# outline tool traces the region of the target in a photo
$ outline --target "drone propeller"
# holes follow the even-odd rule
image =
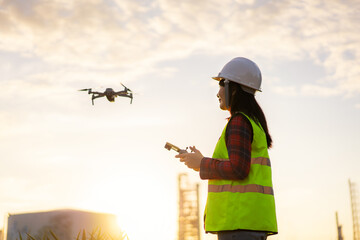
[[[87,91],[91,90],[91,88],[89,89],[81,89],[77,91]]]
[[[131,90],[121,83],[120,83],[125,89],[126,90],[130,92],[132,92],[132,90]]]

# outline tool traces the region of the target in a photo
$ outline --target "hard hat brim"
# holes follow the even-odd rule
[[[247,86],[243,84],[237,83],[238,84],[242,86],[243,90],[249,93],[255,94],[256,91],[262,92],[262,90],[260,89],[255,89]],[[220,81],[225,78],[221,77],[220,77],[216,76],[218,77],[213,77],[211,78],[217,81]],[[231,80],[229,79],[229,81],[233,81]]]

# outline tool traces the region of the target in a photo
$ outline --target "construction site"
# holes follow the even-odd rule
[[[199,199],[199,183],[190,183],[187,174],[179,174],[178,177],[179,199],[179,204],[178,208],[179,213],[178,218],[178,240],[201,240],[200,228],[200,224]],[[359,212],[359,194],[357,189],[357,185],[349,179],[348,181],[350,193],[352,220],[353,238],[350,240],[360,240]],[[337,240],[345,240],[342,230],[342,226],[339,221],[338,212],[335,213],[336,220]]]
[[[190,181],[189,176],[185,173],[181,173],[177,175],[178,191],[178,231],[176,239],[179,240],[202,240],[201,234],[202,230],[200,218],[202,214],[200,210],[199,191],[199,183]],[[114,222],[114,219],[107,219],[115,217],[110,215],[99,214],[95,217],[95,213],[91,213],[67,210],[66,212],[58,210],[44,213],[33,213],[27,214],[9,215],[6,230],[4,231],[0,231],[0,240],[10,240],[15,239],[19,232],[26,230],[32,231],[36,229],[43,229],[45,225],[49,225],[50,221],[48,215],[61,214],[72,214],[67,220],[74,218],[78,228],[72,226],[72,230],[75,231],[72,235],[76,234],[78,229],[84,228],[85,225],[94,224],[92,219],[89,223],[90,216],[94,219],[103,221],[105,217],[107,222]],[[336,240],[360,240],[359,211],[359,194],[357,185],[349,179],[348,181],[349,187],[352,221],[352,239],[344,239],[343,227],[340,221],[339,222],[338,212],[335,212],[336,228],[337,233]],[[59,236],[66,234],[69,236],[71,235],[65,227],[63,232],[58,232]],[[43,219],[42,221],[33,222],[36,218]],[[30,227],[35,224],[35,228]],[[4,232],[8,233],[4,236]],[[69,224],[62,225],[70,226]]]

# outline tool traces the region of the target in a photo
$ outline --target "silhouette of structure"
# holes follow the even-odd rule
[[[337,230],[338,236],[337,240],[344,240],[342,232],[342,225],[339,224],[338,218],[338,214],[336,211],[336,218]]]
[[[46,236],[50,234],[50,230],[60,239],[64,239],[68,240],[75,239],[80,232],[85,229],[87,233],[100,228],[102,232],[106,232],[114,236],[117,234],[118,228],[116,218],[116,216],[111,214],[90,212],[70,209],[58,209],[60,210],[13,214],[8,214],[6,221],[6,224],[4,240],[25,239],[30,239],[26,234],[31,234],[36,239],[48,239]]]
[[[359,221],[358,215],[357,196],[356,186],[354,182],[351,182],[350,178],[349,181],[350,194],[351,202],[352,215],[353,225],[353,240],[360,240],[360,236]]]
[[[199,184],[191,184],[189,183],[187,174],[183,173],[178,175],[179,202],[178,236],[178,240],[200,240],[199,215]]]

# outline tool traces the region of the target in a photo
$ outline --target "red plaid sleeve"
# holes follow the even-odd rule
[[[201,179],[225,179],[232,180],[243,179],[247,177],[249,173],[251,160],[251,144],[252,140],[253,132],[251,124],[247,118],[241,114],[234,116],[229,120],[227,128],[227,132],[226,145],[228,150],[229,160],[216,159],[204,157],[201,162],[200,171],[200,175]]]

